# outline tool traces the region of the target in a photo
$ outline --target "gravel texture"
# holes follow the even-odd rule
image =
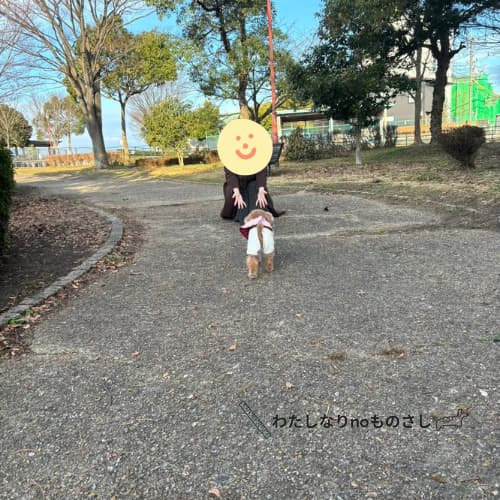
[[[437,215],[346,196],[299,194],[276,197],[276,205],[289,211],[276,221],[276,271],[248,282],[245,275],[245,243],[235,223],[219,220],[220,188],[165,182],[116,182],[112,191],[94,189],[81,179],[78,184],[52,180],[44,188],[72,192],[103,207],[129,207],[145,227],[144,243],[134,264],[90,285],[67,306],[36,327],[31,356],[0,364],[1,385],[0,498],[80,498],[223,499],[491,498],[499,494],[499,398],[498,387],[500,303],[500,233],[443,228]]]

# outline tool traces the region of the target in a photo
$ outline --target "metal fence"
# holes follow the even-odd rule
[[[354,141],[351,125],[335,125],[332,132],[328,125],[322,126],[307,127],[301,130],[304,137],[334,144],[340,146],[347,146]],[[397,147],[409,146],[415,143],[414,139],[413,122],[398,123],[396,126],[403,130],[396,130],[395,138]],[[378,127],[364,129],[362,135],[364,143],[373,147],[377,146],[377,141],[384,140],[376,138]],[[500,141],[500,124],[484,127],[486,138],[488,142]],[[200,149],[216,149],[218,136],[209,136],[206,141],[201,141],[199,144]],[[283,130],[280,140],[286,143],[287,139],[296,129],[294,128],[288,128]],[[430,143],[431,135],[428,126],[421,133],[421,138],[424,143]],[[442,128],[447,128],[448,124],[444,124]]]
[[[45,157],[56,155],[75,155],[92,153],[92,149],[87,147],[67,148],[35,148],[31,147],[19,150],[17,155],[13,157],[13,167],[42,167],[47,165]],[[353,148],[354,139],[350,125],[336,125],[333,132],[326,126],[310,127],[303,131],[304,137],[335,145],[347,149]],[[199,141],[191,140],[185,151],[186,156],[197,151],[217,150],[218,134]],[[414,144],[414,132],[411,125],[397,124],[402,125],[398,131],[396,128],[395,141],[396,146],[401,147],[409,146]],[[175,156],[175,151],[163,152],[158,148],[153,148],[145,146],[129,147],[131,157],[158,156]],[[384,139],[377,136],[378,127],[363,130],[362,140],[367,147],[377,147]],[[484,127],[487,142],[500,141],[500,124]],[[427,127],[421,134],[421,138],[424,143],[430,143],[431,137]],[[284,144],[295,129],[286,129],[280,139]],[[122,148],[107,148],[107,152],[121,152]],[[448,127],[444,123],[443,128]]]
[[[409,131],[401,132],[397,131],[397,146],[407,146],[415,144],[414,137],[414,131]],[[485,131],[485,137],[487,142],[495,142],[500,141],[500,126],[495,125],[487,127],[482,127]],[[421,132],[421,138],[424,143],[430,143],[431,135],[429,131]]]

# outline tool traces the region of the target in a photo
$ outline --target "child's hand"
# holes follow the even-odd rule
[[[235,206],[239,209],[246,207],[246,204],[242,197],[242,196],[238,188],[235,188],[233,192],[232,198],[234,199],[234,206]]]
[[[266,197],[267,193],[264,188],[265,187],[260,187],[258,191],[257,201],[256,205],[260,208],[265,208],[268,204],[267,199]]]

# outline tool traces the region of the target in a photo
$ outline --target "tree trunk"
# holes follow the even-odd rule
[[[416,85],[414,103],[414,142],[417,146],[422,144],[421,131],[422,98],[422,81],[423,77],[422,66],[422,48],[418,47],[416,55],[416,63],[415,67],[416,73]]]
[[[108,168],[109,164],[105,147],[102,130],[102,126],[98,116],[96,116],[96,110],[94,108],[89,110],[87,118],[87,129],[91,139],[95,165],[96,169]]]
[[[87,90],[81,98],[81,105],[85,115],[87,130],[91,140],[94,157],[95,169],[108,168],[109,164],[104,142],[102,126],[101,100],[100,89],[94,87]],[[75,90],[80,89],[77,86]]]
[[[244,104],[240,103],[240,119],[250,119],[250,110],[248,106]]]
[[[178,149],[176,150],[178,161],[179,166],[183,167],[184,166],[183,151],[182,149]]]
[[[71,137],[71,133],[70,132],[67,136],[68,150],[68,154],[73,154],[72,145]]]
[[[238,89],[238,99],[240,110],[240,119],[250,119],[251,115],[250,109],[248,103],[246,96],[246,93],[248,82],[246,78],[240,77]]]
[[[431,136],[431,143],[437,143],[442,130],[442,118],[446,93],[447,77],[447,73],[449,68],[451,57],[449,47],[449,38],[446,36],[440,39],[441,45],[439,53],[433,53],[434,56],[437,62],[437,68],[435,76],[430,124]]]
[[[355,162],[356,166],[362,166],[361,153],[361,128],[359,125],[355,125]]]
[[[126,124],[126,108],[127,100],[125,99],[122,100],[120,95],[121,119],[121,124],[122,136],[121,141],[123,149],[123,164],[128,165],[130,160],[130,156],[127,137]]]

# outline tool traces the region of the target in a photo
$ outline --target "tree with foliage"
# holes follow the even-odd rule
[[[7,148],[16,147],[25,147],[27,144],[32,134],[32,128],[22,113],[11,107],[4,104],[0,104],[0,138],[7,147]]]
[[[361,49],[371,58],[379,52],[389,59],[390,67],[406,71],[411,67],[407,64],[413,59],[416,72],[415,84],[418,88],[423,78],[423,49],[430,51],[436,66],[431,114],[431,128],[432,142],[437,142],[441,133],[447,76],[452,58],[466,46],[463,35],[466,30],[476,25],[488,28],[495,32],[496,21],[498,14],[498,0],[467,0],[458,2],[438,0],[324,0],[324,16],[334,20],[331,24],[347,30],[352,48]],[[417,87],[415,92],[417,115],[420,95]],[[418,139],[418,125],[416,132]]]
[[[31,58],[33,63],[38,63],[41,71],[50,78],[60,80],[65,77],[73,90],[85,116],[87,128],[92,144],[96,168],[109,167],[102,130],[101,80],[106,72],[110,60],[103,56],[108,54],[108,41],[116,29],[122,24],[121,20],[141,6],[142,2],[138,0],[0,0],[0,15],[18,28],[27,42],[18,49]]]
[[[344,26],[346,19],[359,18],[365,21],[351,26],[356,30],[352,34],[364,48],[372,50],[382,46],[382,52],[391,55],[391,61],[404,70],[409,70],[408,61],[413,60],[416,74],[415,83],[419,87],[423,78],[422,65],[423,49],[430,51],[436,66],[431,114],[431,130],[432,142],[437,142],[441,132],[447,77],[451,61],[466,45],[463,36],[464,32],[476,23],[480,24],[480,19],[494,19],[493,12],[498,11],[498,0],[466,0],[458,2],[447,0],[337,0],[325,2],[325,10],[332,9],[338,13],[337,21]],[[415,93],[417,109],[420,104],[419,100],[420,94],[418,89]],[[487,21],[483,26],[489,26]]]
[[[432,143],[438,142],[442,129],[442,120],[446,88],[448,81],[447,76],[452,58],[467,46],[460,38],[468,24],[476,22],[479,17],[498,10],[498,0],[482,0],[478,1],[466,0],[457,1],[429,0],[410,0],[408,10],[408,25],[415,27],[414,32],[415,47],[425,47],[429,49],[436,62],[436,66],[430,124]]]
[[[202,140],[206,139],[206,136],[216,134],[219,130],[220,113],[218,108],[207,99],[202,106],[192,111],[191,118],[191,126],[189,132],[190,137]]]
[[[165,34],[160,34],[154,31],[135,35],[123,28],[115,33],[109,58],[116,61],[115,64],[103,80],[103,93],[120,103],[121,113],[122,145],[124,150],[124,161],[128,162],[129,154],[126,125],[126,107],[130,98],[144,92],[152,86],[159,86],[169,81],[173,81],[177,78],[175,42],[173,38]],[[117,51],[121,52],[122,56],[117,60]]]
[[[133,96],[130,100],[129,112],[128,115],[134,125],[139,131],[143,129],[144,116],[148,113],[150,109],[169,97],[175,97],[182,100],[186,100],[192,89],[193,83],[185,81],[182,72],[176,82],[168,82],[162,85],[150,87],[140,94]]]
[[[165,153],[170,149],[174,149],[180,166],[184,165],[183,155],[188,143],[188,138],[203,138],[207,135],[216,131],[218,126],[219,116],[217,108],[207,102],[200,108],[195,110],[188,104],[175,97],[169,97],[152,108],[144,115],[143,136],[149,146],[158,147]]]
[[[301,64],[292,64],[289,68],[289,82],[299,100],[311,99],[315,108],[324,111],[327,116],[338,120],[351,121],[353,128],[356,146],[356,164],[361,165],[360,149],[362,128],[376,123],[381,112],[400,91],[409,89],[411,84],[408,78],[395,70],[391,50],[391,45],[380,43],[380,29],[389,29],[390,17],[383,16],[383,11],[379,10],[377,24],[373,25],[371,34],[359,28],[366,24],[366,17],[360,5],[368,1],[326,0],[318,31],[319,43],[303,56]]]
[[[59,143],[63,137],[67,137],[69,150],[71,151],[71,134],[82,135],[85,130],[85,120],[81,109],[76,102],[71,96],[62,97],[57,95],[52,95],[49,100],[42,104],[42,108],[34,118],[33,123],[37,131],[37,137],[41,139],[46,138],[50,141],[52,148],[57,148]]]
[[[155,6],[160,14],[167,13],[179,3],[179,23],[183,26],[185,38],[191,41],[194,47],[191,63],[191,77],[199,84],[202,91],[206,96],[224,99],[234,99],[238,101],[241,117],[260,122],[271,113],[271,108],[261,107],[262,103],[270,100],[270,85],[269,52],[267,35],[266,0],[182,0],[178,2],[171,0],[147,0],[148,4]],[[285,65],[290,56],[284,45],[288,37],[276,27],[273,31],[275,46],[274,51],[278,108],[285,98],[283,88]]]

